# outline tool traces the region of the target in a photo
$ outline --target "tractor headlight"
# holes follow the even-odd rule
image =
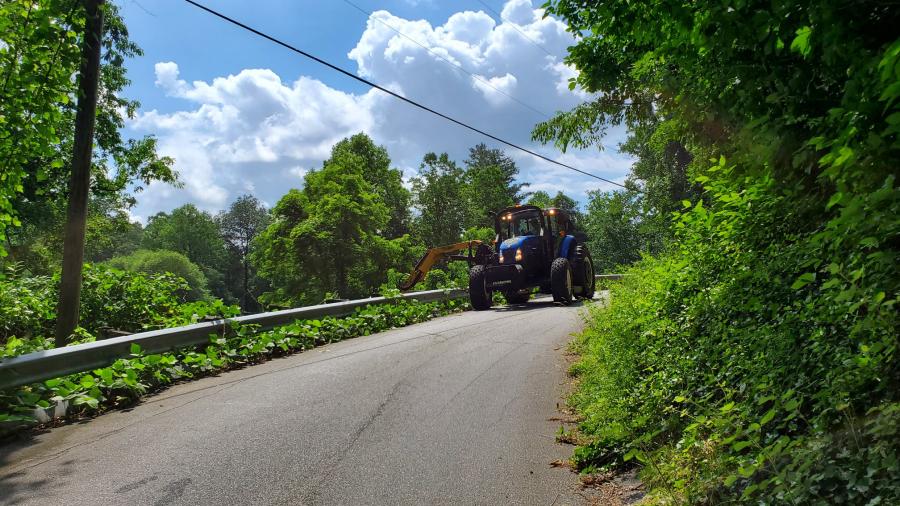
[[[515,257],[515,261],[517,262],[521,262],[523,258],[523,254],[521,248],[520,248],[516,250]]]
[[[499,256],[499,263],[504,263],[504,255],[501,253]]]

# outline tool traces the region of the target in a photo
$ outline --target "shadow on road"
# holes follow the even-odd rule
[[[517,304],[512,304],[496,307],[492,307],[491,310],[495,312],[511,312],[532,310],[557,306],[560,307],[581,307],[585,304],[583,300],[577,300],[565,306],[562,304],[554,302],[551,297],[541,297],[525,303]]]
[[[35,432],[30,434],[15,436],[15,439],[0,442],[0,488],[2,492],[0,501],[4,504],[19,504],[43,495],[48,487],[55,487],[65,482],[67,478],[75,472],[77,466],[75,461],[70,459],[61,462],[52,476],[43,476],[39,478],[26,478],[28,475],[27,468],[10,473],[6,473],[3,469],[13,463],[12,457],[17,451],[36,443],[34,436]]]

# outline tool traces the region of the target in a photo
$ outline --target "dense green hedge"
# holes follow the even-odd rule
[[[190,287],[181,277],[168,273],[145,273],[124,271],[107,266],[85,264],[80,310],[82,326],[78,331],[82,337],[93,335],[99,337],[109,329],[130,332],[187,324],[207,316],[234,316],[239,310],[215,300],[189,302]],[[12,336],[25,341],[33,340],[42,341],[53,333],[55,323],[59,276],[28,276],[9,268],[0,278],[0,346]]]
[[[453,301],[423,303],[399,300],[392,304],[370,306],[356,310],[352,315],[340,318],[328,317],[318,320],[303,320],[261,333],[253,326],[235,326],[225,335],[211,335],[209,345],[185,348],[171,353],[144,355],[138,346],[134,345],[132,357],[118,360],[111,366],[18,388],[11,391],[0,391],[0,422],[5,422],[7,430],[33,423],[32,412],[37,407],[49,407],[53,402],[65,400],[71,403],[69,416],[76,417],[132,403],[142,395],[177,381],[266,360],[272,357],[297,352],[319,345],[370,334],[423,321],[468,308],[466,301]],[[12,356],[52,346],[52,340],[35,340],[27,341],[11,338],[1,356]]]
[[[678,243],[665,257],[643,259],[624,281],[613,286],[608,308],[592,307],[588,327],[575,345],[583,358],[572,368],[580,382],[571,402],[584,416],[581,429],[592,441],[576,450],[574,460],[582,470],[640,464],[654,500],[660,503],[837,504],[900,504],[900,369],[897,358],[898,321],[896,257],[884,250],[883,238],[897,237],[898,204],[892,178],[849,208],[840,209],[832,223],[847,215],[856,221],[836,239],[829,228],[804,228],[803,203],[771,191],[772,179],[746,180],[740,193],[714,181],[728,179],[729,165],[723,159],[705,179],[709,205],[688,203],[678,222]]]
[[[138,250],[127,255],[114,257],[105,262],[106,266],[131,272],[150,274],[161,274],[168,273],[173,274],[185,280],[189,289],[186,297],[190,300],[205,300],[210,298],[207,279],[200,267],[192,262],[184,255],[175,251],[163,250]]]

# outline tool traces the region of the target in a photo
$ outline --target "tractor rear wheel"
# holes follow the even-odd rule
[[[511,292],[504,292],[504,297],[508,305],[509,304],[520,304],[528,302],[531,294],[527,292],[524,293],[516,291]]]
[[[554,301],[567,304],[571,303],[573,299],[573,278],[571,265],[567,258],[559,257],[552,262],[550,272],[551,288]]]
[[[487,288],[485,267],[482,265],[475,265],[470,269],[469,276],[469,294],[472,307],[476,310],[485,310],[491,308],[492,298],[491,293]]]

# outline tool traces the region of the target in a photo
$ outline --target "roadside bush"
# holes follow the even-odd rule
[[[585,416],[580,428],[593,442],[577,449],[573,460],[583,470],[642,463],[642,474],[659,503],[719,504],[726,501],[753,504],[793,503],[892,504],[900,503],[900,370],[897,359],[897,260],[884,238],[898,237],[900,208],[891,176],[877,190],[854,198],[848,205],[831,206],[831,220],[821,227],[809,215],[822,212],[815,200],[774,190],[772,179],[745,179],[740,193],[730,190],[731,167],[722,159],[703,180],[713,211],[700,202],[685,209],[677,224],[678,246],[668,256],[643,259],[623,282],[614,284],[608,308],[592,307],[588,328],[575,344],[583,357],[571,370],[580,380],[571,402]]]
[[[83,327],[79,331],[80,337],[99,336],[107,329],[131,332],[191,323],[208,316],[232,316],[238,313],[236,307],[226,305],[218,300],[184,302],[190,289],[184,280],[172,274],[157,274],[122,271],[108,266],[86,264],[84,269],[80,316]],[[0,281],[0,344],[7,343],[13,336],[18,338],[12,349],[31,346],[42,346],[46,339],[53,335],[55,321],[59,278],[46,276],[20,276],[13,271]]]
[[[55,284],[50,276],[24,276],[15,264],[6,269],[5,275],[0,278],[0,343],[4,343],[10,336],[17,336],[27,339],[32,337],[45,335],[51,332],[56,310],[55,303],[56,299]]]
[[[318,320],[304,320],[263,332],[251,326],[235,326],[224,335],[211,335],[209,345],[181,349],[170,353],[144,355],[136,344],[132,348],[132,357],[118,360],[112,366],[0,392],[0,422],[6,422],[8,427],[24,426],[33,422],[32,413],[35,408],[48,408],[55,402],[70,402],[70,415],[74,417],[132,403],[142,395],[179,380],[205,375],[217,371],[264,361],[273,357],[301,351],[316,346],[408,325],[466,309],[467,301],[450,301],[426,303],[399,300],[394,303],[357,309],[353,314],[342,318],[328,317]],[[17,344],[13,348],[23,352],[39,350],[37,342]],[[52,341],[47,340],[44,345],[52,347]]]
[[[425,290],[452,288],[460,288],[464,289],[468,287],[468,267],[465,262],[457,261],[450,261],[441,268],[429,271],[422,283]]]
[[[184,255],[175,251],[163,250],[139,250],[127,255],[113,258],[104,263],[111,267],[127,271],[149,274],[161,274],[170,273],[183,279],[189,288],[186,294],[187,300],[203,300],[209,298],[208,283],[207,278],[201,269]]]
[[[145,274],[120,270],[100,265],[86,265],[84,271],[80,319],[90,333],[94,333],[100,329],[107,328],[130,332],[134,332],[144,329],[161,327],[178,314],[178,308],[189,288],[184,280],[172,274]]]

